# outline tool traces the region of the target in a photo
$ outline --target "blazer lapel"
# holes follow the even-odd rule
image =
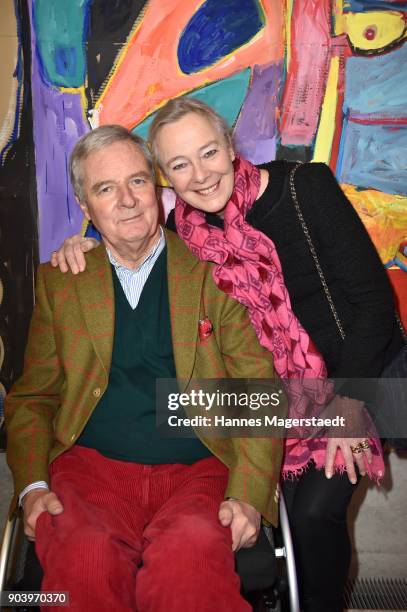
[[[201,314],[201,298],[205,267],[196,257],[192,255],[186,246],[173,232],[165,230],[167,253],[168,286],[173,350],[176,369],[178,379],[182,380],[181,391],[185,389],[191,377],[195,362],[198,337],[198,325]]]
[[[114,332],[114,293],[111,268],[106,251],[103,245],[100,246],[87,255],[87,266],[85,272],[75,276],[77,292],[86,323],[95,351],[108,376],[110,371]]]

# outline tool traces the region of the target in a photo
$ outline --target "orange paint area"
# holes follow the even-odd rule
[[[371,189],[360,191],[352,185],[341,184],[341,187],[351,202],[365,226],[380,255],[381,259],[385,264],[397,257],[407,265],[407,259],[400,251],[400,246],[407,238],[407,197],[388,194]]]
[[[218,61],[213,65],[194,74],[185,74],[180,71],[177,56],[177,45],[182,32],[195,12],[202,4],[202,0],[151,0],[148,4],[143,20],[137,27],[118,59],[116,65],[101,97],[96,104],[94,112],[97,124],[116,123],[132,128],[139,123],[169,99],[227,77],[255,64],[265,64],[282,59],[284,54],[284,25],[283,2],[261,2],[265,17],[265,25],[248,43]]]

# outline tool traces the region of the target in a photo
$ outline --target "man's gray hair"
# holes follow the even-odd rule
[[[229,146],[232,146],[232,142],[231,131],[225,119],[211,107],[200,100],[186,96],[170,99],[156,114],[151,124],[149,131],[148,140],[155,160],[160,166],[160,162],[157,147],[157,137],[160,130],[164,126],[175,122],[191,112],[197,114],[208,120],[210,124],[214,126],[217,131],[222,134]]]
[[[90,154],[117,142],[129,142],[135,145],[140,151],[145,158],[152,176],[153,180],[155,184],[155,171],[151,153],[147,143],[140,137],[122,126],[113,124],[111,125],[103,125],[87,133],[79,139],[72,152],[70,158],[69,169],[70,177],[74,192],[79,201],[83,201],[84,197],[83,184],[83,163]]]

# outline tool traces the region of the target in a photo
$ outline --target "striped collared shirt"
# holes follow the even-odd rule
[[[118,263],[109,249],[106,249],[110,262],[114,268],[127,299],[132,308],[135,309],[139,301],[145,284],[154,265],[165,246],[165,236],[162,228],[160,225],[160,238],[156,244],[137,269],[130,269]]]

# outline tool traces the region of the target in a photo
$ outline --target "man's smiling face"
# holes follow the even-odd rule
[[[82,163],[83,189],[83,197],[80,205],[85,215],[99,231],[105,244],[117,251],[117,245],[132,248],[141,243],[153,245],[159,236],[158,218],[159,212],[154,183],[147,161],[138,146],[130,141],[117,141],[90,154]]]

